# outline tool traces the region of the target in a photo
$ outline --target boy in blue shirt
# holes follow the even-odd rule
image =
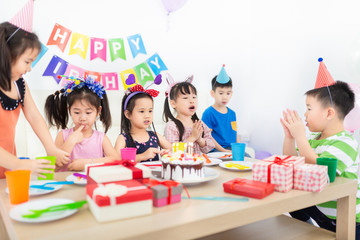
[[[240,139],[237,133],[236,115],[235,112],[226,106],[230,100],[232,96],[232,81],[225,71],[224,64],[219,74],[212,79],[212,85],[211,96],[215,99],[215,103],[211,106],[207,108],[204,112],[202,116],[202,120],[212,131],[212,137],[214,138],[215,148],[218,151],[224,152],[225,151],[231,152],[231,143],[240,142]]]

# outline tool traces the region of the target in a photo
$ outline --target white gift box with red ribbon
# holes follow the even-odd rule
[[[100,222],[110,221],[151,214],[152,210],[152,191],[136,180],[125,180],[127,181],[122,181],[98,184],[93,182],[87,186],[87,199],[91,211],[95,217]]]
[[[293,187],[293,183],[294,169],[298,166],[304,164],[306,158],[298,156],[293,156],[275,155],[270,157],[253,164],[253,180],[258,181],[270,183],[275,185],[275,191],[282,192],[286,192],[290,191]]]
[[[298,166],[295,168],[294,177],[294,189],[307,191],[314,192],[318,192],[322,190],[326,187],[328,178],[328,168],[327,166],[312,164],[305,164]]]

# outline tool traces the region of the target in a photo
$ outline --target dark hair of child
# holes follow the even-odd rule
[[[170,109],[169,102],[169,100],[173,100],[176,101],[176,100],[180,95],[180,94],[184,95],[193,93],[193,94],[197,95],[197,91],[195,87],[195,86],[188,82],[182,82],[175,84],[171,89],[169,95],[165,100],[164,105],[164,113],[163,115],[165,122],[168,122],[170,118],[170,120],[174,121],[179,131],[179,141],[181,142],[183,139],[183,135],[185,131],[185,129],[181,121],[175,118],[172,113]],[[194,122],[199,119],[196,114],[196,113],[193,114],[191,118],[193,122]]]
[[[63,89],[57,91],[46,99],[45,106],[45,111],[46,117],[51,126],[56,126],[57,128],[66,129],[69,118],[68,109],[70,109],[74,102],[78,100],[81,101],[83,100],[87,102],[92,106],[98,110],[101,105],[100,120],[103,124],[106,133],[111,125],[111,116],[108,99],[106,94],[102,94],[103,100],[95,93],[90,90],[86,87],[81,88],[75,88],[66,96],[63,94],[65,90]],[[95,123],[95,129],[97,129],[96,122]]]
[[[355,96],[353,92],[350,88],[347,83],[340,81],[336,81],[336,83],[327,87],[330,88],[324,87],[310,90],[305,93],[306,96],[310,96],[314,97],[321,102],[324,107],[331,106],[331,101],[329,93],[330,91],[333,104],[337,111],[340,119],[344,119],[347,114],[352,110],[354,106]]]
[[[122,102],[121,119],[121,124],[120,122],[121,128],[121,133],[126,133],[130,138],[130,146],[126,146],[129,147],[133,147],[135,148],[136,146],[130,132],[131,130],[131,123],[129,119],[125,116],[125,110],[128,110],[131,115],[135,107],[136,100],[143,98],[147,98],[151,99],[152,102],[154,100],[153,99],[149,94],[141,92],[137,94],[132,96],[128,101],[126,109],[124,109],[124,105],[126,100],[131,93],[128,93],[123,96]],[[152,126],[160,148],[160,141],[157,135],[153,122],[152,121]]]
[[[11,88],[11,65],[28,49],[36,49],[40,51],[41,45],[36,34],[25,31],[24,30],[13,25],[8,22],[4,22],[0,24],[0,87],[5,91],[9,91]]]
[[[212,79],[211,83],[212,85],[212,90],[215,91],[217,87],[218,88],[220,88],[231,87],[232,89],[232,81],[230,77],[230,79],[227,83],[223,84],[220,83],[216,81],[217,75]]]

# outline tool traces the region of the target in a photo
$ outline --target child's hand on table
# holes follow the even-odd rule
[[[83,171],[85,167],[86,164],[92,163],[91,159],[74,159],[76,160],[72,160],[74,161],[68,165],[68,169],[71,171]]]
[[[144,153],[140,154],[141,156],[140,162],[141,161],[142,161],[154,158],[156,155],[160,153],[160,150],[157,148],[148,148]]]

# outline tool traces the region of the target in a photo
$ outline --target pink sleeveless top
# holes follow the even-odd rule
[[[104,133],[94,130],[92,136],[89,138],[84,139],[82,142],[75,145],[70,155],[70,160],[69,164],[74,160],[79,159],[83,159],[100,158],[104,157],[104,154],[102,145],[104,137]],[[62,130],[64,142],[73,132],[73,128],[69,129],[64,129]],[[67,166],[69,165],[66,165],[61,168],[57,171],[68,171]]]

